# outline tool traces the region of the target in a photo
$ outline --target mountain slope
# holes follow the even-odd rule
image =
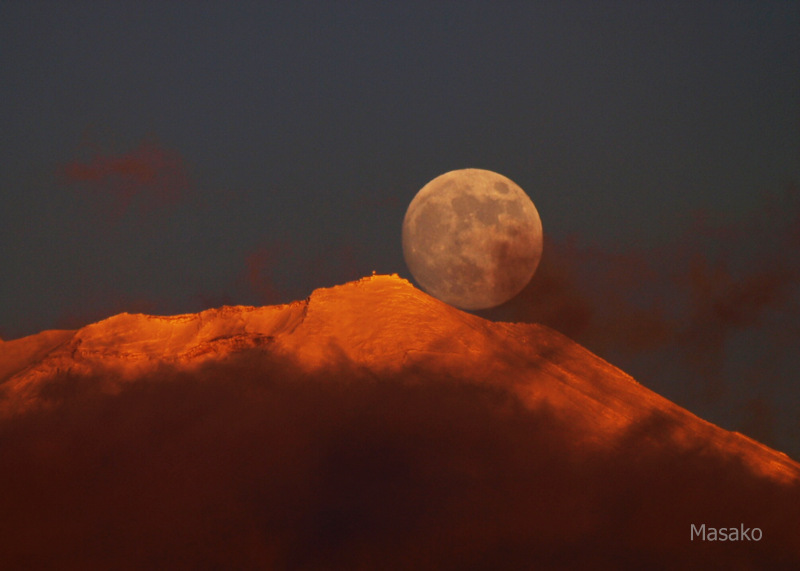
[[[397,276],[373,276],[353,283],[315,291],[307,300],[286,305],[261,307],[227,307],[179,316],[117,315],[75,331],[50,331],[0,345],[0,369],[6,395],[0,409],[5,415],[37,404],[37,391],[57,372],[88,372],[99,366],[117,373],[106,378],[109,392],[118,390],[119,384],[165,362],[189,368],[247,348],[260,347],[294,358],[304,369],[317,370],[343,362],[382,374],[412,369],[423,369],[482,383],[510,385],[532,409],[542,403],[577,416],[593,431],[589,437],[599,443],[656,411],[689,425],[673,438],[704,437],[739,453],[760,455],[751,466],[779,478],[800,479],[798,464],[738,433],[729,433],[703,421],[637,383],[633,378],[556,332],[538,324],[493,323],[458,310],[427,295]]]
[[[389,557],[401,568],[464,568],[468,564],[525,568],[531,562],[557,567],[605,560],[618,568],[662,561],[677,565],[726,562],[740,568],[797,563],[800,554],[794,543],[800,526],[800,466],[784,454],[702,420],[637,383],[633,378],[556,332],[540,325],[493,323],[441,303],[396,276],[375,276],[315,292],[305,301],[270,307],[226,307],[170,317],[121,314],[77,330],[46,332],[0,345],[0,452],[18,467],[0,476],[0,487],[17,492],[0,502],[6,516],[2,547],[20,564],[73,561],[75,568],[129,560],[148,565],[171,553],[182,566],[200,553],[163,542],[181,525],[180,541],[216,546],[203,556],[218,563],[285,568],[384,568]],[[717,527],[758,526],[765,538],[727,548],[689,538],[691,524]],[[70,543],[62,544],[63,525],[53,505],[89,506]],[[110,545],[85,551],[98,522],[106,521]],[[161,519],[141,507],[162,505],[173,522],[168,532]],[[141,535],[142,552],[134,552],[124,537]],[[43,549],[33,530],[51,538],[53,549]],[[198,506],[214,517],[198,527]],[[40,479],[45,472],[66,475],[57,483]],[[431,534],[443,533],[444,543],[431,542]],[[236,539],[224,532],[225,526],[238,530]],[[217,460],[203,460],[210,449]]]

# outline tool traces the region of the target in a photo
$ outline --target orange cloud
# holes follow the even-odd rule
[[[113,207],[118,215],[124,214],[131,206],[134,199],[139,199],[144,210],[172,205],[183,199],[192,184],[185,162],[177,152],[165,149],[156,143],[145,141],[129,152],[120,154],[105,154],[98,152],[88,161],[73,161],[59,168],[59,176],[67,183],[82,185],[111,199]]]
[[[657,415],[634,424],[607,453],[582,446],[580,422],[548,407],[526,409],[503,382],[493,387],[437,377],[423,371],[375,376],[345,362],[310,375],[285,358],[251,350],[189,373],[166,367],[126,385],[117,395],[101,393],[108,370],[86,375],[59,374],[40,395],[58,407],[0,421],[0,451],[8,469],[0,470],[0,551],[11,568],[146,568],[154,563],[173,568],[367,569],[386,567],[422,569],[475,568],[511,569],[583,567],[645,568],[655,563],[672,568],[707,567],[788,568],[798,563],[796,540],[800,518],[800,489],[753,478],[736,457],[719,455],[713,447],[680,449],[665,443],[664,435],[678,428],[669,417]],[[689,541],[691,523],[762,528],[764,541],[718,545]]]
[[[258,304],[273,304],[282,302],[283,293],[275,283],[274,278],[279,265],[289,247],[285,244],[272,244],[268,246],[262,246],[247,254],[245,261],[245,268],[241,280],[257,297]]]
[[[762,207],[735,221],[715,220],[701,212],[687,230],[668,243],[649,248],[635,244],[613,252],[572,239],[546,242],[541,266],[527,288],[512,301],[480,315],[497,320],[539,322],[561,331],[629,372],[637,372],[644,383],[648,374],[659,375],[667,363],[683,377],[693,379],[703,397],[713,401],[724,393],[732,376],[752,374],[724,365],[732,358],[731,341],[753,332],[768,342],[769,359],[760,359],[761,384],[766,388],[781,378],[775,363],[792,356],[800,336],[800,255],[797,222],[800,218],[800,187],[790,186],[784,195],[765,197]]]

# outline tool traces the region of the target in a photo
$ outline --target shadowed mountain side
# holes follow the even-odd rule
[[[258,349],[249,349],[192,370],[166,364],[123,385],[115,396],[101,390],[107,374],[58,374],[39,397],[58,404],[6,419],[0,431],[0,454],[9,468],[0,472],[0,557],[13,568],[186,568],[365,569],[519,569],[581,566],[779,568],[800,561],[796,540],[800,529],[800,488],[753,476],[741,459],[714,445],[679,447],[661,437],[677,429],[677,420],[654,413],[627,427],[610,449],[585,446],[582,426],[572,414],[542,403],[532,408],[503,387],[418,372],[377,376],[345,363],[307,373],[290,360]],[[760,527],[763,540],[730,544],[690,541],[690,524]]]
[[[10,372],[0,386],[0,457],[14,469],[0,471],[0,558],[17,567],[102,568],[191,567],[509,569],[588,566],[782,568],[800,563],[800,467],[785,455],[705,422],[635,382],[632,378],[565,337],[542,326],[490,322],[441,303],[394,276],[377,276],[314,292],[307,300],[282,306],[225,308],[172,317],[121,314],[73,332],[49,332],[0,344],[0,370]],[[733,543],[690,541],[690,524],[762,529],[763,540]]]

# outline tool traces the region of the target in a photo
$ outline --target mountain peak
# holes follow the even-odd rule
[[[419,372],[438,378],[457,378],[480,385],[508,387],[529,407],[547,406],[574,418],[576,423],[585,427],[587,441],[600,446],[654,413],[677,422],[670,439],[695,443],[699,437],[738,450],[737,454],[752,458],[752,450],[768,450],[769,462],[752,460],[753,468],[780,478],[800,479],[800,468],[788,458],[745,437],[715,427],[646,388],[624,372],[555,331],[538,324],[492,322],[453,307],[424,293],[395,274],[369,276],[346,284],[317,289],[306,299],[276,306],[225,306],[196,313],[168,316],[121,313],[74,331],[49,331],[0,345],[0,379],[5,396],[0,402],[0,415],[9,416],[43,404],[41,396],[56,373],[82,375],[101,370],[106,392],[114,393],[133,379],[165,365],[189,370],[247,351],[260,351],[287,359],[306,372],[353,366],[377,375]]]
[[[299,567],[308,545],[323,541],[308,568],[360,568],[353,561],[375,561],[361,551],[375,532],[387,546],[407,534],[413,547],[431,539],[430,529],[455,529],[448,545],[462,545],[459,569],[472,561],[475,540],[500,554],[518,537],[519,569],[538,559],[548,568],[553,545],[561,546],[555,567],[562,567],[581,542],[615,562],[630,561],[630,541],[641,554],[636,567],[668,555],[672,567],[708,567],[708,562],[740,563],[741,552],[711,553],[688,542],[689,524],[761,526],[765,543],[744,548],[748,562],[775,569],[800,557],[796,549],[800,464],[747,437],[710,424],[636,382],[632,377],[556,331],[537,324],[491,322],[434,299],[397,275],[373,275],[350,283],[314,290],[307,299],[270,307],[226,306],[189,314],[165,316],[122,313],[75,330],[49,331],[0,344],[0,450],[19,471],[0,471],[0,509],[12,521],[33,522],[32,512],[48,525],[6,526],[1,535],[21,568],[31,563],[22,536],[73,537],[60,527],[62,498],[42,474],[66,474],[63,491],[76,494],[69,512],[91,514],[78,525],[81,550],[69,544],[49,551],[49,563],[63,563],[64,553],[85,553],[97,542],[97,521],[114,522],[117,543],[139,532],[157,543],[139,562],[145,567],[167,550],[163,517],[147,503],[172,506],[177,529],[190,529],[188,561],[194,561],[194,546],[234,535],[247,541],[223,553],[244,553],[245,567]],[[196,530],[198,521],[236,522],[239,532]],[[108,567],[105,552],[76,559],[75,568]],[[437,543],[422,551],[441,554],[437,569],[452,562]],[[211,519],[200,517],[230,503],[236,505]],[[130,497],[130,506],[121,510],[108,501]],[[259,558],[274,549],[278,559],[267,565]],[[328,546],[339,554],[341,564],[330,564]],[[280,539],[286,528],[298,539]],[[395,557],[414,551],[398,546]]]

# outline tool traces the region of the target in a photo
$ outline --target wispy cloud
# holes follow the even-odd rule
[[[37,395],[53,407],[0,422],[0,450],[11,469],[0,471],[0,550],[11,567],[146,567],[157,559],[178,567],[234,566],[238,568],[359,569],[387,563],[398,568],[556,568],[597,565],[644,567],[654,562],[676,568],[716,565],[781,568],[797,561],[799,489],[754,478],[738,458],[719,454],[712,445],[681,449],[664,436],[681,427],[667,417],[654,415],[634,424],[606,449],[587,448],[583,419],[545,407],[530,409],[516,398],[510,378],[493,386],[460,381],[432,372],[375,375],[341,362],[309,375],[290,360],[261,351],[249,351],[190,372],[164,367],[111,394],[102,393],[111,373],[101,368],[87,375],[59,374]],[[690,523],[761,528],[765,539],[716,550],[689,541]]]
[[[734,220],[715,219],[702,212],[671,241],[652,247],[634,244],[611,252],[576,238],[546,243],[541,266],[528,287],[516,298],[501,307],[480,314],[498,320],[540,322],[561,331],[631,373],[637,372],[644,383],[668,370],[677,383],[692,383],[696,397],[711,403],[726,395],[733,383],[749,382],[744,378],[759,375],[759,398],[772,399],[771,387],[781,382],[780,364],[794,357],[800,337],[800,260],[798,225],[800,218],[800,188],[791,184],[783,194],[766,196],[760,208]],[[755,355],[758,372],[733,366],[744,336],[761,341],[747,346]],[[762,417],[773,409],[758,408]],[[742,414],[749,415],[750,408],[742,407]],[[758,434],[772,434],[761,429]]]
[[[174,205],[186,197],[193,184],[184,160],[176,151],[170,150],[153,141],[144,141],[130,151],[119,153],[94,152],[90,158],[68,162],[59,169],[60,178],[65,182],[95,193],[95,198],[110,207],[115,216],[125,215],[135,204],[145,212],[156,210]]]

